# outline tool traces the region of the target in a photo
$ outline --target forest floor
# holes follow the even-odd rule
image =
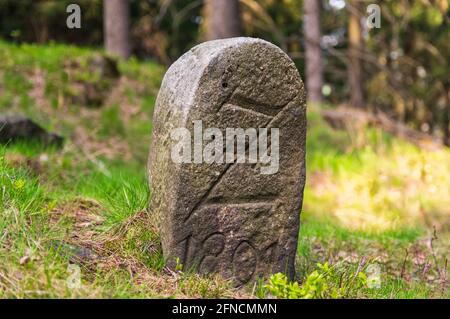
[[[189,298],[258,298],[270,296],[264,282],[237,290],[227,281],[217,276],[204,276],[165,269],[158,236],[152,217],[146,211],[149,195],[146,178],[146,164],[152,129],[152,112],[164,68],[153,63],[131,60],[119,65],[120,76],[116,77],[98,65],[99,51],[54,44],[44,46],[26,45],[18,46],[0,42],[0,113],[21,112],[49,130],[63,135],[66,139],[62,149],[31,142],[9,144],[0,148],[0,298],[137,298],[166,297]],[[296,266],[298,286],[305,290],[316,273],[322,271],[326,262],[334,270],[322,278],[323,297],[390,298],[450,298],[448,279],[450,244],[450,150],[425,151],[374,128],[364,128],[357,132],[335,131],[324,122],[317,107],[310,107],[308,114],[307,175]],[[326,291],[332,287],[345,288],[332,295]],[[353,281],[363,273],[369,280]],[[81,284],[77,285],[77,274],[81,276]]]

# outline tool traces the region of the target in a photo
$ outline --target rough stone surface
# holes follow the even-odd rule
[[[218,272],[227,278],[233,278],[239,286],[254,280],[258,277],[281,272],[293,277],[305,175],[306,106],[304,87],[295,65],[281,49],[265,41],[251,38],[232,38],[207,42],[193,48],[176,61],[166,73],[157,100],[154,116],[154,128],[149,160],[149,179],[152,192],[150,212],[157,216],[162,240],[163,252],[169,267],[175,267],[178,258],[184,270],[194,269],[202,273]],[[204,128],[217,127],[223,130],[228,127],[253,128],[263,127],[280,129],[280,148],[279,172],[271,175],[261,175],[257,164],[175,164],[171,159],[171,130],[180,127],[187,127],[192,133],[194,120],[202,120]]]

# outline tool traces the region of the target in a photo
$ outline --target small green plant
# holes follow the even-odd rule
[[[342,298],[347,298],[352,296],[352,294],[367,286],[367,276],[361,271],[356,270],[356,273],[342,272],[337,271],[335,267],[330,267],[328,263],[322,264],[318,263],[316,269],[306,277],[302,285],[299,285],[298,282],[289,282],[286,276],[282,273],[278,273],[270,277],[269,282],[265,287],[269,293],[278,298],[287,299],[318,299],[329,298],[333,299]]]
[[[183,267],[183,264],[181,262],[179,257],[177,257],[176,260],[176,265],[175,270],[178,271],[182,271]]]
[[[303,297],[302,291],[299,286],[298,282],[289,282],[286,276],[282,273],[278,273],[271,276],[268,284],[263,287],[268,290],[270,294],[276,297],[284,299],[298,299]]]

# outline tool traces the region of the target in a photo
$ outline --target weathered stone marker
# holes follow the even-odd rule
[[[156,103],[152,144],[149,160],[149,177],[152,194],[150,211],[157,217],[162,238],[163,251],[168,266],[173,268],[178,262],[186,270],[193,269],[202,273],[217,272],[228,278],[233,278],[239,286],[259,277],[281,272],[293,277],[305,175],[306,108],[304,87],[295,65],[281,49],[263,40],[248,38],[232,38],[204,43],[195,47],[185,54],[170,67],[165,76]],[[268,162],[236,162],[238,157],[219,133],[225,134],[227,128],[255,129],[266,128],[270,133],[266,139],[275,169],[267,170]],[[187,147],[190,153],[192,140],[193,158],[182,162],[173,159],[173,147],[178,141],[173,137],[180,127],[192,134]],[[245,143],[245,152],[250,154],[256,140],[249,134]],[[216,134],[204,134],[198,139],[198,126],[200,120],[203,130],[214,127]],[[232,156],[232,162],[219,162],[223,145],[227,146],[226,155]],[[208,160],[208,143],[218,146],[211,154],[217,161]],[[273,129],[279,129],[279,142],[275,133]],[[259,130],[258,141],[262,134]]]

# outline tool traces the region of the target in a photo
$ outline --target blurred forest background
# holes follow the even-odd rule
[[[167,66],[196,43],[210,39],[234,36],[249,36],[263,38],[279,46],[292,57],[308,84],[308,91],[311,101],[328,103],[336,105],[349,102],[351,106],[367,109],[384,111],[392,118],[422,132],[431,134],[450,146],[450,126],[449,121],[450,95],[450,51],[449,2],[445,0],[403,0],[397,1],[345,0],[225,0],[221,1],[183,0],[131,0],[124,6],[125,1],[113,1],[109,18],[112,22],[111,33],[120,34],[120,28],[128,28],[116,50],[120,53],[121,45],[127,48],[121,54],[127,58],[130,53],[141,59],[153,59]],[[107,20],[101,0],[81,0],[76,2],[82,7],[82,29],[67,29],[64,17],[71,0],[22,0],[16,1],[0,0],[0,36],[8,41],[45,43],[52,41],[88,46],[101,46],[103,42],[103,19]],[[381,8],[380,28],[368,28],[366,23],[371,13],[366,11],[370,4],[376,4]]]
[[[261,298],[271,296],[282,298],[449,298],[450,212],[450,0],[87,0],[0,0],[0,217],[0,298],[120,297]],[[151,191],[145,176],[151,136],[153,109],[163,76],[169,65],[185,52],[203,41],[235,36],[247,36],[263,38],[279,46],[293,59],[306,85],[308,98],[307,174],[296,263],[295,283],[289,282],[280,274],[239,290],[222,278],[166,269],[154,218],[146,211]],[[68,6],[74,3],[80,6],[81,28],[68,28],[67,23],[76,25],[73,8],[67,12]]]

